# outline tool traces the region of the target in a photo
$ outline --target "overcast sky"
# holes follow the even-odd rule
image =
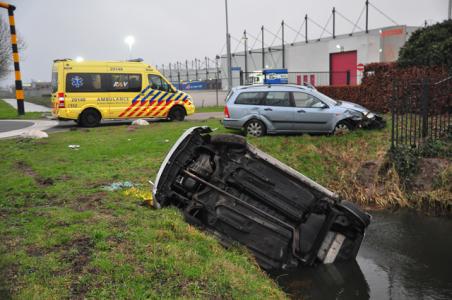
[[[225,15],[224,0],[129,0],[125,1],[105,0],[10,0],[16,7],[16,28],[27,44],[27,48],[21,54],[21,66],[24,81],[38,80],[45,81],[50,80],[51,65],[54,58],[73,58],[81,56],[88,60],[120,60],[128,58],[128,49],[124,41],[125,36],[133,35],[136,41],[132,50],[132,57],[140,57],[150,64],[159,65],[198,58],[202,59],[206,56],[213,57],[221,51],[225,42]],[[233,37],[240,38],[245,28],[253,37],[259,34],[261,24],[276,34],[283,19],[290,27],[298,29],[302,23],[306,13],[316,22],[323,25],[328,21],[333,5],[343,15],[353,21],[357,20],[364,6],[364,0],[320,0],[312,1],[290,0],[229,0],[230,33]],[[373,4],[399,24],[421,26],[426,19],[430,23],[445,20],[447,16],[448,0],[415,1],[411,0],[372,0]],[[369,13],[369,28],[375,28],[394,24],[370,6]],[[337,33],[349,33],[353,26],[337,15],[336,29]],[[308,36],[318,39],[322,30],[311,23]],[[286,28],[286,39],[292,43],[296,33]],[[267,33],[266,43],[270,45],[274,38]],[[237,42],[232,39],[232,51],[236,48]],[[0,84],[7,85],[13,83],[11,79]],[[364,15],[359,25],[364,28]],[[6,11],[2,10],[1,15],[7,17]],[[253,45],[253,40],[250,36],[249,45]],[[331,22],[328,30],[331,31]]]

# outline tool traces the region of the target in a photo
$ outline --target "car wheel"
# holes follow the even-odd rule
[[[347,120],[343,120],[339,122],[338,122],[335,127],[333,133],[335,135],[340,135],[349,133],[353,128],[353,127],[350,122],[346,121]]]
[[[261,137],[261,136],[265,135],[266,131],[265,125],[260,121],[255,119],[251,119],[253,120],[248,121],[245,126],[245,134],[257,137]]]
[[[185,112],[181,107],[177,106],[171,109],[168,115],[168,119],[171,121],[183,121],[185,117]]]
[[[81,115],[80,115],[78,124],[82,126],[83,127],[95,127],[99,125],[101,120],[101,116],[99,112],[96,110],[91,108],[87,108],[89,109],[84,110]]]
[[[215,135],[211,135],[211,143],[214,145],[220,145],[218,146],[224,145],[236,148],[246,148],[247,144],[246,140],[243,136],[232,134],[219,134]]]

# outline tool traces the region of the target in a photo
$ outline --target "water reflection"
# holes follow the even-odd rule
[[[369,287],[364,276],[357,262],[353,261],[348,263],[342,263],[326,265],[322,265],[315,268],[304,268],[301,270],[279,271],[281,272],[271,274],[289,295],[291,297],[295,299],[301,298],[316,299],[369,299]]]
[[[408,211],[401,211],[396,213],[373,213],[374,218],[356,261],[331,265],[324,265],[314,268],[304,268],[299,270],[283,271],[271,274],[292,298],[318,299],[452,299],[452,219],[428,217]]]

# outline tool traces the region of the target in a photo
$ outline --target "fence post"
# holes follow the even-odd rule
[[[392,88],[391,107],[392,118],[391,123],[392,123],[391,136],[391,149],[394,149],[395,145],[394,136],[395,138],[395,121],[396,111],[395,113],[396,105],[396,83],[394,80],[392,83]]]
[[[240,71],[240,85],[245,85],[243,84],[244,80],[243,79],[244,73],[241,69]]]
[[[427,79],[422,82],[422,94],[421,98],[422,108],[421,115],[422,113],[422,137],[424,138],[428,136],[428,120],[429,90],[429,82]]]

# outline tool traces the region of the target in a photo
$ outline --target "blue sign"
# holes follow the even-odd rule
[[[264,74],[264,84],[287,84],[288,82],[288,70],[286,69],[264,69],[262,73]]]
[[[208,88],[207,82],[203,81],[194,81],[192,82],[183,82],[179,84],[173,82],[173,85],[177,88],[181,90],[203,90]]]

